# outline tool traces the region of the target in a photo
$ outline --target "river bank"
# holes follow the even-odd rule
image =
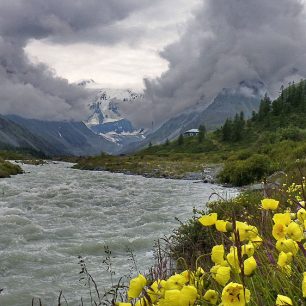
[[[101,155],[96,157],[82,158],[76,161],[75,169],[99,171],[108,171],[114,173],[122,173],[130,175],[141,175],[145,177],[156,178],[178,179],[191,180],[197,180],[209,183],[218,183],[218,175],[222,168],[222,164],[218,163],[208,163],[201,159],[195,158],[192,156],[188,156],[181,154],[183,155],[169,156],[171,157],[162,155],[158,156],[140,156],[136,155],[128,156],[117,156]]]
[[[193,207],[200,209],[204,208],[212,193],[217,193],[225,197],[231,197],[237,194],[237,190],[209,184],[195,184],[191,181],[156,179],[105,172],[81,171],[71,168],[71,164],[59,162],[55,164],[51,162],[40,166],[22,165],[26,174],[6,179],[0,180],[0,212],[1,286],[4,290],[0,296],[0,305],[11,306],[30,304],[32,297],[41,297],[44,305],[56,305],[59,291],[62,290],[70,305],[78,305],[81,296],[88,297],[88,291],[79,281],[78,255],[84,257],[87,265],[101,291],[111,286],[110,274],[102,262],[105,256],[105,246],[108,246],[112,253],[111,259],[115,280],[130,273],[131,266],[129,249],[133,251],[138,266],[144,273],[154,262],[152,249],[156,239],[172,234],[173,229],[179,226],[176,217],[183,222],[192,216]],[[31,282],[23,281],[31,277]]]
[[[19,166],[8,161],[6,161],[0,158],[0,178],[8,178],[12,176],[13,175],[22,174],[23,172],[22,168]]]

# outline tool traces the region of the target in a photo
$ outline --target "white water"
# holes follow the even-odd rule
[[[102,172],[83,171],[71,169],[71,164],[59,163],[40,166],[24,165],[25,174],[6,179],[0,179],[0,288],[4,289],[0,296],[0,306],[18,306],[31,305],[32,297],[41,297],[45,305],[57,305],[56,301],[60,290],[62,290],[70,305],[79,305],[80,297],[88,292],[79,281],[78,255],[85,257],[88,269],[96,280],[101,291],[110,286],[110,278],[102,261],[105,257],[104,249],[106,245],[111,249],[113,266],[117,277],[128,273],[131,266],[126,248],[133,250],[139,269],[143,272],[153,264],[152,248],[155,240],[162,236],[171,234],[172,230],[179,225],[175,217],[183,221],[192,216],[192,207],[203,209],[212,191],[224,196],[230,196],[237,191],[214,185],[185,181],[147,178]]]

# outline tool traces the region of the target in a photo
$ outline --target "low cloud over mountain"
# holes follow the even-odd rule
[[[153,121],[159,123],[183,110],[200,102],[204,105],[210,103],[213,97],[224,88],[234,87],[243,80],[259,80],[263,82],[272,96],[276,96],[281,85],[306,76],[306,38],[305,31],[306,27],[305,8],[304,2],[297,0],[207,0],[202,2],[202,6],[198,9],[184,34],[179,41],[169,46],[160,55],[169,62],[169,70],[156,80],[146,80],[146,103],[139,104],[138,113],[133,113],[132,120],[137,120],[140,126]]]
[[[97,0],[79,1],[69,0],[65,1],[57,0],[48,1],[30,0],[25,1],[19,0],[11,2],[4,0],[0,0],[0,114],[17,114],[27,117],[56,120],[69,119],[79,120],[86,118],[88,93],[84,90],[68,84],[67,80],[58,77],[45,65],[33,65],[26,56],[24,48],[30,39],[45,39],[63,44],[77,42],[92,41],[110,43],[121,39],[116,31],[111,32],[107,29],[137,10],[149,5],[152,1],[146,0],[142,1],[132,0],[103,0],[103,2]]]

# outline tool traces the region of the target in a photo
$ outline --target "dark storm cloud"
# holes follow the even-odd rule
[[[116,24],[133,12],[146,6],[152,1],[124,0],[52,0],[48,1],[36,0],[0,0],[0,114],[17,114],[27,117],[46,119],[84,119],[86,115],[86,102],[88,98],[88,93],[80,88],[70,85],[67,80],[56,77],[45,65],[32,65],[24,52],[24,48],[30,39],[47,39],[63,43],[91,41],[113,43],[123,39],[120,31],[116,29]],[[111,27],[114,31],[107,31]],[[139,30],[134,32],[139,34]]]
[[[133,114],[132,118],[142,125],[150,121],[160,122],[199,102],[208,104],[215,95],[224,87],[235,87],[241,80],[260,80],[265,83],[270,94],[276,95],[281,85],[298,78],[306,76],[306,30],[304,6],[303,2],[295,0],[206,0],[197,12],[185,33],[178,42],[168,46],[160,55],[169,62],[169,70],[156,80],[146,80],[146,103],[139,106],[139,111]],[[151,114],[149,120],[147,114]]]
[[[140,1],[136,0],[56,0],[49,1],[33,0],[14,0],[12,1],[0,0],[0,32],[3,37],[14,37],[20,40],[26,40],[30,38],[47,38],[57,40],[63,42],[81,42],[89,40],[102,41],[106,38],[113,39],[109,33],[104,37],[103,34],[108,26],[113,26],[117,22],[124,19],[131,13],[146,6],[150,5],[151,1],[147,0]]]

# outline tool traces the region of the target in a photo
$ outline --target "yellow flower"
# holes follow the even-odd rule
[[[211,226],[215,224],[217,220],[217,213],[210,213],[212,214],[204,215],[198,219],[201,224],[205,226]]]
[[[217,245],[213,247],[212,250],[211,258],[213,262],[217,264],[221,264],[223,262],[224,258],[224,246],[222,245]]]
[[[290,264],[289,265],[285,265],[285,266],[281,268],[282,270],[287,276],[291,276],[292,272],[292,268]]]
[[[287,213],[278,213],[274,214],[273,219],[274,223],[277,224],[279,223],[285,225],[289,225],[289,224],[291,221],[291,213],[289,212],[285,212]]]
[[[256,260],[255,260],[253,256],[250,257],[244,261],[244,273],[247,277],[248,276],[252,275],[255,270],[257,266]]]
[[[215,222],[215,226],[218,231],[223,232],[227,232],[227,225],[229,222],[222,220],[218,220]]]
[[[130,303],[121,302],[117,302],[116,305],[117,306],[132,306],[132,304]]]
[[[225,287],[224,288],[222,292],[222,305],[225,306],[243,306],[250,301],[250,291],[247,289],[243,287],[243,285],[236,283],[231,282]]]
[[[165,297],[159,301],[159,306],[178,306],[178,301],[180,301],[181,297],[181,291],[177,289],[172,289],[174,290],[166,290],[165,293]]]
[[[290,305],[293,305],[292,301],[289,297],[282,295],[277,295],[276,304],[276,306],[283,306],[288,305],[286,306]]]
[[[303,296],[305,299],[306,295],[306,272],[303,273],[302,288]]]
[[[297,213],[297,217],[300,222],[303,223],[304,221],[305,219],[306,221],[306,210],[303,208],[301,208]]]
[[[203,277],[203,276],[205,273],[204,269],[200,267],[198,267],[195,273],[196,277],[201,277],[199,278]]]
[[[212,274],[212,276],[220,285],[225,286],[225,284],[229,281],[230,277],[230,273],[231,269],[230,267],[226,267],[218,265],[214,266],[210,270]]]
[[[182,306],[187,306],[194,305],[195,302],[197,298],[198,292],[197,294],[197,289],[193,286],[184,286],[181,291],[180,294],[179,305]]]
[[[129,300],[135,298],[139,297],[139,296],[146,284],[146,278],[141,274],[140,274],[135,278],[130,281],[130,283],[128,292],[128,296]]]
[[[166,282],[165,280],[157,280],[149,287],[147,292],[152,302],[153,303],[161,297],[163,297],[165,292],[165,288]]]
[[[278,208],[279,202],[279,201],[272,199],[266,198],[261,201],[262,207],[263,209],[268,210],[276,210]]]
[[[145,306],[149,305],[149,303],[147,299],[146,298],[142,298],[140,299],[136,302],[135,306]]]
[[[238,221],[236,221],[236,229],[238,232],[240,241],[249,240],[253,239],[253,238],[257,237],[258,233],[257,227],[249,225],[246,223]],[[234,234],[233,237],[234,238],[235,238]]]
[[[273,237],[277,240],[285,238],[287,232],[287,228],[284,224],[280,223],[275,223],[273,227],[272,232]]]
[[[208,290],[207,290],[204,296],[204,300],[208,302],[213,305],[215,305],[216,304],[218,299],[218,295],[219,295],[217,291],[210,289]]]
[[[252,242],[255,248],[259,248],[263,241],[263,240],[259,235],[257,236],[256,237],[251,239]]]
[[[176,274],[172,276],[166,281],[165,288],[167,290],[172,290],[176,289],[181,290],[184,285],[185,285],[187,281],[186,282],[186,277],[180,274]]]
[[[295,222],[291,222],[288,226],[287,231],[287,236],[293,240],[296,241],[300,242],[303,238],[303,231],[299,225]]]
[[[187,306],[194,305],[195,302],[197,297],[197,289],[193,286],[184,286],[181,290],[175,289],[171,290],[167,290],[165,291],[165,295],[163,299],[160,299],[158,305],[161,306]]]
[[[242,245],[242,255],[247,255],[248,257],[253,256],[254,252],[255,252],[255,248],[253,243],[251,242],[247,243],[249,244]]]
[[[291,239],[281,239],[276,242],[276,249],[280,252],[282,251],[286,253],[290,252],[295,256],[297,253],[299,249],[299,248],[296,242]]]
[[[286,253],[282,251],[281,251],[279,255],[277,264],[281,267],[285,267],[287,265],[291,263],[293,255],[291,252]]]
[[[239,262],[237,248],[235,247],[231,247],[229,252],[226,257],[228,262],[230,266],[233,270],[233,272],[238,273],[240,273],[240,264]]]
[[[188,283],[186,282],[190,281],[191,273],[189,270],[186,270],[180,273],[185,279],[185,283]]]

